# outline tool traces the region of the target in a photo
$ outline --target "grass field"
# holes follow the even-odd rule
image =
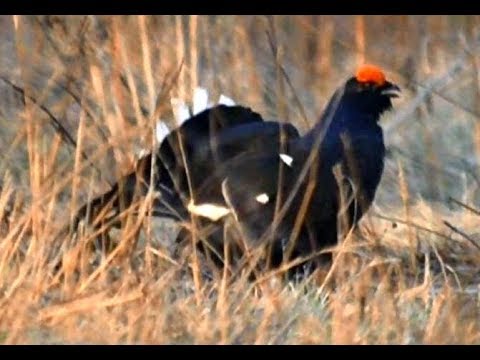
[[[480,344],[480,121],[480,19],[476,16],[161,16],[0,16],[0,343],[193,344]],[[144,199],[122,215],[124,226],[109,233],[118,247],[104,255],[90,249],[95,230],[86,228],[74,236],[65,231],[77,209],[93,197],[109,189],[118,177],[131,171],[141,152],[155,148],[154,128],[160,118],[172,128],[175,124],[169,98],[180,97],[190,101],[196,85],[208,89],[213,100],[223,93],[261,113],[267,119],[288,119],[304,131],[315,122],[332,93],[364,62],[376,63],[403,89],[402,98],[395,102],[395,110],[382,119],[388,151],[385,171],[374,204],[355,232],[336,248],[333,269],[298,283],[287,283],[277,273],[265,274],[254,282],[241,275],[231,280],[225,273],[215,272],[207,279],[199,253],[187,247],[178,259],[173,257],[176,224],[149,217],[150,197]],[[61,258],[61,272],[53,271]]]

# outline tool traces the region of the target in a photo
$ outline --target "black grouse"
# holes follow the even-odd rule
[[[326,247],[337,244],[338,219],[343,219],[347,229],[355,225],[371,205],[383,171],[385,151],[382,130],[378,123],[382,114],[392,108],[391,98],[398,96],[399,86],[387,81],[381,69],[371,65],[364,65],[334,94],[316,125],[302,137],[292,124],[264,120],[259,114],[245,107],[220,105],[208,109],[190,118],[165,138],[156,153],[147,155],[139,161],[136,171],[124,178],[108,192],[80,209],[77,220],[91,213],[91,221],[108,203],[118,212],[132,203],[136,190],[140,195],[147,193],[151,180],[158,195],[154,202],[154,215],[188,222],[194,214],[201,224],[213,228],[211,234],[198,244],[203,251],[211,250],[217,264],[222,265],[223,245],[228,242],[224,237],[223,227],[228,220],[233,221],[242,240],[235,246],[240,255],[261,245],[269,249],[267,259],[269,267],[277,267],[283,262],[311,256]],[[307,263],[315,266],[321,257],[317,256]],[[152,160],[154,164],[153,180],[150,169]],[[179,234],[179,240],[189,233],[184,231]]]

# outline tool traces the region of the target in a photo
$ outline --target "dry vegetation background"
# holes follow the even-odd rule
[[[474,16],[146,16],[0,16],[0,343],[150,343],[292,344],[480,343],[480,211],[480,156],[480,17]],[[130,172],[141,150],[154,148],[153,129],[159,117],[174,125],[169,96],[191,97],[194,86],[205,86],[215,100],[221,92],[273,119],[287,119],[303,130],[314,123],[332,93],[364,62],[378,63],[403,90],[403,96],[382,120],[388,149],[386,168],[374,206],[362,221],[359,233],[340,248],[336,266],[325,280],[288,284],[273,276],[254,283],[243,278],[231,281],[219,273],[209,280],[199,274],[196,252],[187,251],[181,261],[172,259],[172,241],[177,229],[171,224],[148,217],[148,200],[139,205],[140,217],[126,213],[126,226],[111,233],[119,246],[105,257],[89,252],[93,229],[73,237],[61,233],[75,210],[91,197],[106,191],[119,175]],[[52,270],[59,256],[63,261],[60,276]],[[173,76],[184,61],[177,79]]]

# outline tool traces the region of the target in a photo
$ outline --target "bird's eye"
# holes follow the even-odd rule
[[[368,82],[363,82],[365,83],[362,83],[358,86],[356,88],[356,92],[358,93],[367,92],[371,90],[373,88],[372,83]]]

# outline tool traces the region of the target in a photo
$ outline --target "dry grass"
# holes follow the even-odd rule
[[[29,343],[324,344],[480,343],[480,264],[479,215],[460,204],[478,204],[478,97],[476,33],[479,19],[458,17],[278,17],[269,20],[262,17],[5,17],[0,18],[2,55],[0,75],[21,88],[23,93],[2,82],[0,109],[0,342],[7,344]],[[74,237],[63,232],[78,207],[108,188],[117,178],[131,170],[140,150],[154,148],[153,128],[159,117],[172,122],[169,96],[192,97],[191,89],[198,83],[218,95],[222,92],[272,118],[288,118],[302,129],[314,121],[331,93],[352,73],[357,61],[377,62],[388,70],[388,76],[405,87],[404,98],[395,107],[406,110],[429,79],[441,78],[465,52],[457,38],[464,38],[470,54],[465,65],[400,122],[392,113],[383,122],[400,124],[385,134],[390,152],[376,202],[355,233],[337,249],[333,270],[297,284],[287,283],[272,273],[253,283],[243,275],[231,280],[226,273],[215,273],[207,280],[197,253],[187,247],[179,258],[171,258],[176,226],[148,216],[151,200],[148,196],[122,215],[123,227],[110,233],[118,246],[105,256],[91,251],[94,229],[84,229]],[[413,57],[415,76],[407,66]],[[53,271],[61,258],[60,272]],[[447,201],[450,196],[461,202]]]

